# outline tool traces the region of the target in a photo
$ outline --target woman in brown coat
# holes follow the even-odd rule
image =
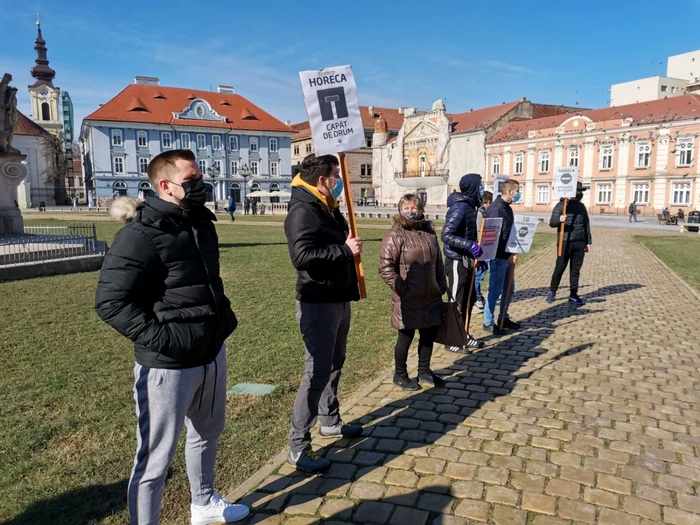
[[[420,199],[411,193],[402,197],[399,202],[399,214],[394,217],[394,223],[383,239],[380,253],[379,274],[392,290],[392,326],[398,330],[398,337],[395,349],[395,367],[394,384],[406,390],[419,390],[419,382],[441,387],[445,382],[429,369],[434,340],[442,324],[443,310],[442,296],[447,290],[443,263],[437,238],[430,222],[425,219],[423,205]],[[407,372],[407,356],[417,328],[419,332],[418,363],[418,380],[410,379]]]

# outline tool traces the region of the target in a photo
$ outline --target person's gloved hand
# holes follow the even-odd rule
[[[476,259],[477,259],[482,255],[483,251],[480,245],[475,242],[473,242],[469,249],[470,254]]]
[[[480,271],[487,271],[489,266],[487,262],[485,261],[480,261],[477,266],[477,269]]]

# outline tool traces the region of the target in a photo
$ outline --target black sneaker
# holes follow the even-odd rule
[[[417,381],[408,377],[408,375],[401,375],[395,374],[393,380],[393,384],[405,390],[410,391],[416,391],[421,389]]]
[[[467,343],[466,345],[467,349],[479,349],[484,347],[485,345],[483,341],[480,341],[471,336],[472,335],[467,334]]]
[[[426,371],[419,371],[418,374],[418,378],[417,378],[420,383],[425,383],[431,385],[435,387],[440,387],[444,386],[445,382],[443,379],[435,374],[430,370]]]
[[[503,329],[516,330],[520,329],[521,327],[521,323],[517,322],[514,321],[507,317],[504,321],[503,325]]]
[[[569,296],[568,300],[569,302],[578,306],[581,306],[585,304],[585,302],[581,297],[576,294],[573,294]]]
[[[445,349],[451,352],[461,354],[467,354],[470,352],[465,348],[457,346],[452,346],[444,345]]]
[[[499,335],[501,332],[499,328],[494,324],[496,323],[491,323],[489,324],[484,324],[483,326],[483,330],[488,333],[495,335]]]

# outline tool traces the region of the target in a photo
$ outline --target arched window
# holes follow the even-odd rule
[[[149,196],[156,196],[152,186],[149,181],[144,181],[139,184],[139,198],[144,199]]]
[[[45,121],[51,121],[51,117],[49,104],[47,102],[43,102],[41,105],[42,120]]]
[[[260,184],[258,183],[253,183],[251,186],[251,193],[256,191],[260,191],[261,189]],[[252,200],[254,200],[259,203],[261,202],[261,198],[259,197],[252,197]]]
[[[113,185],[113,193],[115,197],[126,196],[128,195],[128,186],[125,182],[121,181],[116,181]]]
[[[205,184],[206,188],[206,193],[207,197],[206,198],[207,202],[211,202],[214,201],[214,188],[212,184],[208,183]]]
[[[421,154],[419,158],[420,174],[421,177],[425,176],[426,168],[426,158],[425,154]]]
[[[279,191],[280,189],[279,184],[277,183],[271,183],[269,188],[270,188],[271,193],[273,191]],[[280,202],[280,198],[277,194],[277,196],[273,196],[269,198],[271,203],[276,203]]]
[[[241,202],[241,187],[239,183],[235,182],[234,182],[230,184],[230,197],[231,195],[236,203]]]

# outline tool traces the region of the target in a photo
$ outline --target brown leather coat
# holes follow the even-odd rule
[[[414,329],[425,328],[442,324],[443,308],[442,295],[446,292],[447,287],[442,257],[436,235],[429,221],[409,221],[397,214],[391,229],[384,236],[380,251],[379,274],[392,290],[392,326],[397,329]]]

